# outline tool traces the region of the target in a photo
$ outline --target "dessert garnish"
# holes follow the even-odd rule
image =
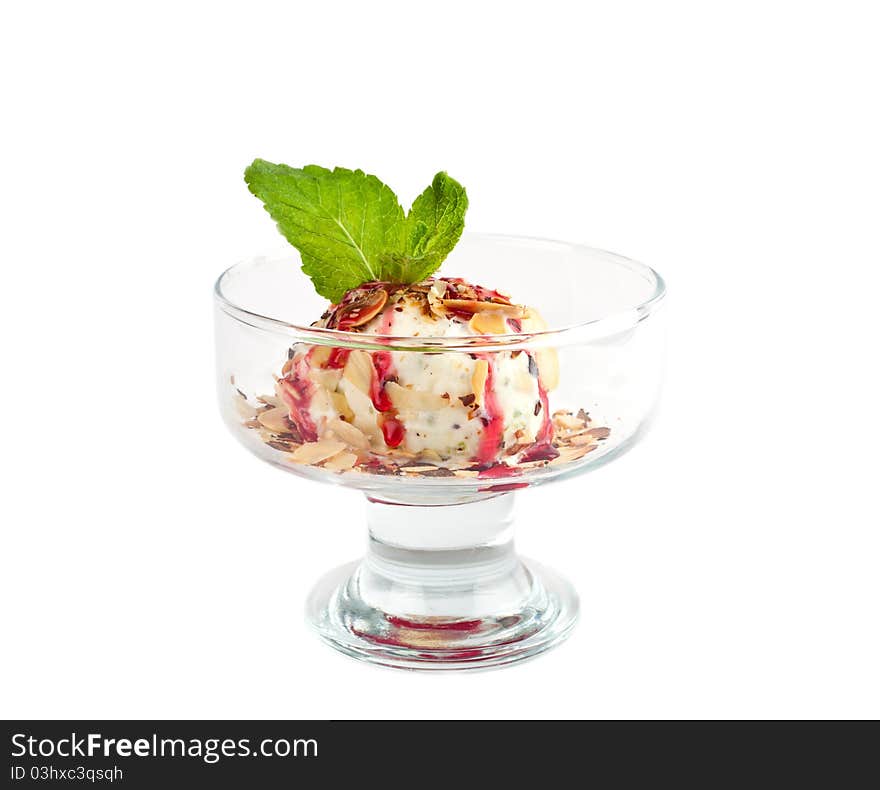
[[[474,477],[488,481],[484,490],[511,490],[524,484],[498,479],[518,476],[527,470],[574,461],[595,449],[610,434],[607,428],[594,425],[586,412],[551,411],[548,395],[558,384],[559,368],[555,349],[545,347],[487,350],[494,336],[540,333],[548,328],[535,308],[514,303],[506,293],[457,278],[432,276],[461,237],[468,200],[463,186],[441,171],[405,214],[393,192],[375,177],[358,170],[312,166],[294,168],[257,159],[244,173],[249,189],[261,199],[282,233],[300,252],[304,272],[331,303],[314,327],[370,336],[378,349],[298,343],[289,350],[273,394],[261,396],[256,408],[238,395],[236,404],[246,425],[257,430],[263,441],[295,463],[319,466],[330,471],[429,477]],[[478,338],[473,352],[458,350],[394,350],[393,337]]]
[[[417,197],[406,215],[393,191],[373,175],[338,167],[332,170],[315,165],[298,168],[257,159],[244,172],[249,190],[260,199],[286,239],[300,251],[303,271],[311,278],[318,293],[333,302],[338,302],[349,290],[369,281],[412,283],[423,280],[436,270],[458,241],[463,230],[468,201],[464,188],[444,172],[437,173],[429,187]]]

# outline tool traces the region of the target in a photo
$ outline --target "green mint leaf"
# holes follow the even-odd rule
[[[374,176],[338,167],[331,171],[313,164],[299,169],[258,159],[245,171],[245,180],[251,192],[261,200],[287,240],[300,251],[304,272],[311,278],[318,293],[333,302],[339,301],[347,290],[369,280],[383,279],[383,268],[380,260],[388,251],[400,249],[405,215],[393,191]]]
[[[368,281],[415,282],[425,279],[436,270],[461,237],[468,201],[464,188],[444,172],[438,173],[430,186],[416,200],[406,217],[392,190],[376,178],[361,171],[336,168],[332,171],[313,165],[299,169],[258,159],[245,170],[245,179],[251,192],[260,199],[286,239],[300,251],[304,271],[312,280],[318,293],[336,303],[346,291]]]
[[[464,227],[464,218],[468,205],[468,199],[464,188],[444,172],[440,172],[434,178],[432,183],[414,202],[406,218],[405,252],[409,276],[416,282],[427,277],[436,270],[458,242]]]
[[[467,195],[463,187],[443,171],[434,176],[432,183],[414,202],[406,218],[402,251],[398,253],[390,252],[383,258],[383,268],[389,280],[400,282],[417,282],[426,278],[436,271],[459,240],[464,227],[464,218],[468,205]]]

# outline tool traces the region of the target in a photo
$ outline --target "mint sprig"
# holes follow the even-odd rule
[[[405,214],[394,192],[377,178],[362,171],[337,168],[330,170],[312,164],[298,169],[257,159],[245,170],[245,180],[251,192],[260,199],[284,236],[301,254],[303,271],[311,278],[318,293],[333,302],[338,302],[346,291],[372,279],[406,283],[420,281],[436,271],[460,238],[468,203],[464,188],[444,172],[438,173],[429,187],[415,200],[409,213]]]

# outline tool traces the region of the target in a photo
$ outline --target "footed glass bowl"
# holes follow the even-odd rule
[[[312,326],[328,306],[312,289],[294,250],[239,263],[220,276],[215,289],[217,381],[222,417],[237,439],[259,457],[296,475],[363,491],[367,501],[368,548],[365,558],[331,571],[318,582],[307,602],[307,618],[324,641],[350,656],[391,667],[432,670],[488,668],[531,658],[563,641],[579,614],[577,594],[563,578],[514,552],[512,508],[514,491],[565,479],[607,463],[633,446],[651,423],[660,387],[664,363],[663,280],[653,269],[614,254],[564,242],[466,234],[444,264],[442,274],[498,290],[541,311],[546,330],[473,337],[381,336]],[[342,398],[341,377],[356,380],[357,370],[346,361],[390,355],[401,369],[413,363],[436,372],[486,359],[489,370],[506,370],[505,363],[521,354],[537,364],[522,365],[542,381],[534,415],[544,410],[547,429],[542,443],[483,464],[464,455],[395,447],[355,426],[343,414],[318,438],[304,436],[291,416],[296,396],[288,384],[295,361],[310,352],[328,360],[329,398]],[[448,414],[448,405],[434,395],[409,403],[427,433]],[[516,386],[507,380],[495,382],[495,388]]]

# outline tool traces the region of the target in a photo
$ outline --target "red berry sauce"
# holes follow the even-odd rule
[[[475,459],[476,463],[485,464],[494,461],[498,456],[502,448],[503,432],[503,414],[495,390],[495,365],[491,354],[486,353],[477,355],[481,359],[485,359],[488,363],[488,373],[483,394],[481,400],[481,413],[480,417],[483,421],[483,428]]]
[[[290,373],[287,377],[279,381],[280,396],[289,409],[289,416],[299,431],[304,441],[317,441],[317,429],[309,412],[309,408],[313,391],[313,387],[307,376],[309,366],[308,355],[303,355],[295,363]]]

